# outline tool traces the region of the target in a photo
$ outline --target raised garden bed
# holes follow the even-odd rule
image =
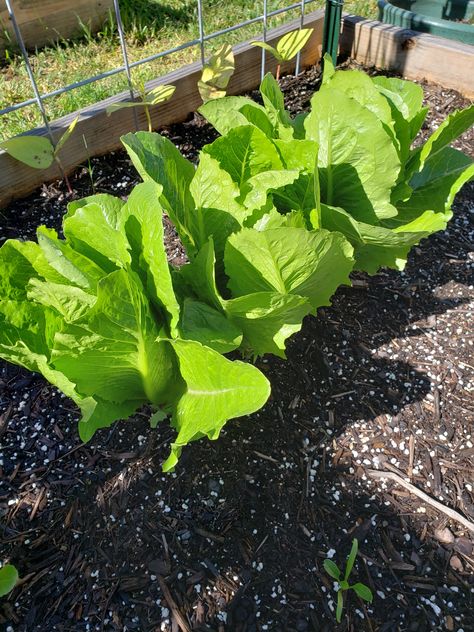
[[[339,289],[332,306],[307,319],[303,330],[289,345],[287,362],[272,358],[257,363],[273,384],[273,398],[258,415],[229,424],[218,443],[200,442],[184,453],[175,475],[159,474],[171,434],[162,430],[152,435],[144,418],[101,432],[98,440],[83,447],[76,434],[77,415],[71,404],[40,378],[3,363],[0,377],[2,460],[0,503],[3,511],[2,551],[16,563],[24,580],[9,602],[2,603],[0,624],[17,632],[64,630],[138,630],[287,631],[334,630],[334,591],[321,562],[328,556],[341,563],[356,536],[362,548],[357,574],[376,594],[372,607],[352,598],[340,630],[470,630],[474,625],[472,610],[473,535],[395,483],[381,483],[370,474],[376,468],[405,477],[443,504],[474,519],[472,480],[474,453],[471,432],[474,419],[472,345],[468,324],[473,312],[472,268],[473,184],[459,194],[450,228],[414,249],[404,274],[383,272],[373,277],[355,275],[353,288]],[[61,184],[48,186],[4,210],[1,237],[33,237],[38,223],[59,227],[67,199]],[[94,160],[75,175],[72,183],[80,196],[102,191],[126,196],[139,178],[122,151]],[[190,158],[216,134],[199,116],[166,129],[165,133]],[[427,84],[423,87],[432,111],[422,133],[426,135],[451,111],[468,104],[457,92]],[[287,105],[295,112],[302,110],[320,80],[317,72],[310,71],[298,79],[284,78]],[[167,242],[169,258],[175,265],[184,262],[181,244],[168,226]],[[472,131],[458,140],[456,146],[472,154]]]

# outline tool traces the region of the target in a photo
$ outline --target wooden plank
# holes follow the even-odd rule
[[[51,125],[55,138],[59,138],[73,119],[80,113],[80,118],[75,130],[61,154],[61,162],[68,173],[91,157],[108,153],[121,147],[120,136],[130,131],[136,131],[132,108],[126,108],[113,113],[110,117],[106,115],[106,108],[113,103],[129,100],[129,93],[124,92],[55,121]],[[147,84],[147,90],[162,84],[174,84],[177,90],[168,102],[151,109],[153,124],[156,128],[185,120],[203,103],[197,89],[197,82],[201,75],[201,64],[197,62],[181,68]],[[0,152],[0,208],[17,198],[25,196],[43,183],[57,179],[59,174],[56,164],[46,170],[35,170],[13,159],[4,152]],[[228,88],[228,94],[238,94],[259,86],[261,67],[261,49],[253,46],[247,42],[234,47],[236,69]],[[301,63],[304,68],[313,65],[320,59],[323,29],[324,11],[318,10],[305,16],[305,27],[314,28],[315,32],[302,52]],[[299,19],[269,31],[267,41],[274,46],[282,35],[300,27]],[[139,129],[147,129],[145,115],[141,108],[137,108]],[[267,56],[266,69],[275,73],[276,63]],[[283,65],[282,72],[294,71],[295,61]],[[30,132],[36,135],[47,135],[43,127]],[[84,142],[84,136],[87,142],[87,148]]]
[[[99,29],[103,23],[109,11],[113,11],[113,0],[74,0],[73,4],[70,0],[12,0],[12,5],[25,43],[28,48],[40,47],[60,39],[66,39],[76,34],[80,29],[80,21],[88,26],[93,32]],[[15,37],[5,5],[0,11],[0,52],[5,49],[6,41],[3,33],[5,29],[15,42]]]
[[[368,20],[352,15],[344,15],[340,44],[341,52],[366,65],[398,72],[407,79],[426,80],[458,91],[469,98],[474,98],[474,46],[451,40]]]

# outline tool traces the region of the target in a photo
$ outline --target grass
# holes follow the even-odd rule
[[[78,25],[78,37],[72,41],[62,41],[32,53],[30,59],[41,94],[49,92],[65,85],[122,65],[121,49],[114,20],[111,14],[99,33],[92,34],[86,24]],[[160,51],[171,48],[198,37],[197,4],[194,0],[121,0],[120,4],[130,60],[135,61]],[[126,76],[122,73],[105,80],[99,81],[45,101],[48,117],[52,120],[127,89]],[[210,33],[261,14],[263,3],[244,0],[203,0],[205,33]],[[31,98],[32,92],[24,64],[14,47],[6,50],[0,69],[0,108]],[[159,76],[199,58],[199,47],[193,47],[131,70],[134,86]],[[37,106],[30,106],[21,110],[0,117],[0,138],[5,139],[43,124]],[[257,24],[237,31],[206,45],[206,53],[225,41],[235,43],[257,35],[262,27]],[[346,0],[343,10],[369,17],[376,17],[376,0]],[[299,9],[269,20],[269,27],[299,17]],[[269,11],[291,4],[291,0],[269,0]],[[307,7],[307,11],[324,6],[324,0],[318,0]]]

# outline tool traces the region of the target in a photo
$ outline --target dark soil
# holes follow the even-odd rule
[[[405,273],[383,272],[373,277],[355,275],[353,288],[340,288],[331,307],[306,320],[302,331],[289,342],[287,362],[270,357],[257,362],[273,384],[271,401],[254,416],[229,423],[218,442],[200,441],[186,449],[174,475],[163,475],[160,470],[172,433],[164,426],[151,433],[144,414],[98,434],[90,444],[82,445],[77,436],[77,413],[73,405],[40,377],[3,362],[0,366],[0,479],[1,557],[17,565],[23,581],[0,607],[0,628],[9,632],[96,631],[176,632],[182,630],[224,632],[342,630],[374,632],[444,630],[460,632],[474,630],[474,533],[395,482],[379,480],[374,470],[400,476],[448,508],[474,522],[474,375],[472,318],[474,310],[474,186],[471,182],[458,197],[450,228],[415,247]],[[40,222],[59,228],[67,200],[62,182],[48,187],[3,211],[1,237],[31,237]],[[126,196],[138,179],[123,151],[91,161],[91,174],[85,166],[71,180],[78,197],[102,190]],[[352,595],[347,596],[343,621],[338,627],[334,618],[336,592],[322,565],[326,556],[343,565],[353,538],[360,540],[360,554],[351,579],[370,585],[375,597],[371,606]],[[164,131],[191,158],[216,135],[198,116],[188,122]],[[424,136],[452,110],[468,104],[458,93],[435,86],[423,85],[432,110]],[[306,107],[319,78],[317,71],[308,71],[302,78],[283,78],[288,103],[295,111]],[[168,250],[173,264],[183,262],[182,248],[168,225]],[[456,145],[472,154],[474,150],[472,131]]]

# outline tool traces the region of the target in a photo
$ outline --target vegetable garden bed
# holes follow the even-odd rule
[[[84,447],[77,438],[77,414],[71,404],[40,378],[4,363],[0,377],[2,460],[1,464],[2,550],[18,566],[23,582],[0,608],[0,624],[17,632],[64,630],[130,630],[295,631],[335,630],[333,582],[324,571],[322,561],[329,556],[341,565],[355,536],[361,544],[356,576],[372,588],[375,598],[371,607],[351,596],[340,630],[470,630],[474,625],[472,607],[473,533],[394,482],[382,483],[371,476],[374,469],[405,478],[447,507],[474,520],[472,424],[474,420],[472,349],[473,281],[474,188],[471,182],[456,199],[454,218],[447,229],[414,248],[404,274],[386,271],[372,277],[356,273],[352,288],[340,288],[331,306],[306,319],[303,331],[289,342],[286,362],[271,357],[256,364],[272,382],[272,398],[264,409],[250,418],[231,422],[218,442],[198,442],[184,453],[175,474],[163,476],[160,471],[171,435],[165,428],[151,433],[145,416],[104,431]],[[61,185],[50,185],[5,210],[1,236],[33,238],[37,224],[60,227],[66,201]],[[94,160],[74,176],[73,186],[81,196],[103,191],[126,196],[139,178],[122,151]],[[197,115],[189,122],[167,128],[164,133],[192,160],[202,145],[216,138],[214,130]],[[427,84],[423,86],[432,113],[421,133],[425,136],[451,111],[469,103],[454,91]],[[295,113],[305,107],[320,78],[314,70],[297,79],[283,78],[287,105]],[[170,262],[183,264],[183,249],[168,223],[166,242]],[[473,131],[457,140],[455,146],[473,155]]]

